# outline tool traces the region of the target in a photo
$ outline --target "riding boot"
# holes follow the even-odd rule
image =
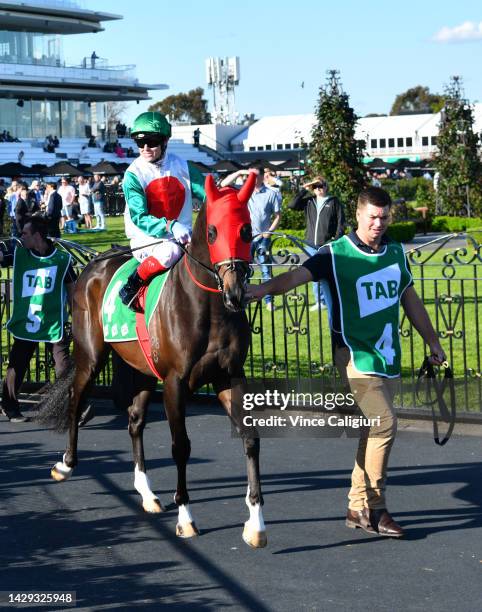
[[[156,257],[150,256],[143,260],[137,269],[129,276],[127,281],[123,288],[119,291],[119,296],[122,302],[136,312],[142,312],[142,308],[135,298],[142,286],[147,285],[152,278],[157,275],[165,272],[168,268],[161,264]]]
[[[136,312],[143,312],[136,298],[139,291],[146,282],[139,276],[137,269],[128,277],[126,284],[119,290],[119,296],[123,304],[127,306]]]

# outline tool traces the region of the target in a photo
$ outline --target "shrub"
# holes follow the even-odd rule
[[[296,211],[288,208],[288,204],[293,198],[293,193],[287,193],[283,198],[281,213],[281,219],[279,228],[282,229],[304,230],[306,226],[305,211]]]
[[[399,242],[407,242],[411,241],[414,237],[416,232],[416,223],[409,221],[407,222],[393,223],[388,227],[387,234],[390,238]]]
[[[476,228],[482,226],[482,219],[478,218],[457,217],[443,216],[433,217],[431,227],[432,225],[432,231],[445,232],[462,232],[472,228]]]
[[[417,190],[420,186],[424,191],[427,187],[433,189],[433,183],[422,177],[416,177],[418,178],[404,179],[382,179],[382,187],[387,191],[388,191],[393,201],[402,199],[406,201],[415,200],[417,199]],[[418,206],[423,206],[426,204],[418,204]]]

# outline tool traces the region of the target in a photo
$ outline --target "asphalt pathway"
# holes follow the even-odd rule
[[[392,456],[389,485],[389,508],[408,533],[400,542],[345,528],[346,495],[356,441],[352,439],[262,440],[262,470],[269,546],[262,550],[249,549],[241,539],[242,525],[248,516],[244,502],[246,477],[241,442],[232,438],[227,418],[213,405],[192,406],[188,423],[193,450],[188,473],[193,515],[203,535],[188,542],[175,537],[176,511],[172,501],[176,475],[170,455],[170,440],[166,421],[162,419],[159,406],[153,406],[144,436],[149,476],[168,512],[158,515],[145,515],[133,486],[133,470],[126,415],[116,415],[108,402],[99,405],[97,418],[80,432],[80,462],[69,482],[57,484],[49,479],[50,468],[60,457],[66,438],[43,430],[33,423],[15,424],[0,420],[1,459],[0,468],[0,590],[76,591],[78,610],[252,610],[263,611],[328,610],[473,612],[482,608],[482,522],[481,437],[455,434],[445,448],[436,447],[429,433],[400,430]],[[2,601],[0,610],[14,609]]]

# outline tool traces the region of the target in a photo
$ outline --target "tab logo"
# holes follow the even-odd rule
[[[356,288],[360,313],[360,317],[362,318],[383,310],[397,303],[401,276],[401,272],[398,264],[394,264],[383,269],[373,273],[368,274],[359,278],[356,283]]]
[[[28,270],[23,274],[22,293],[22,297],[28,297],[46,294],[52,292],[54,288],[57,271],[57,266],[51,266],[39,269]]]

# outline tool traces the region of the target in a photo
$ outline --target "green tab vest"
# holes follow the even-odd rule
[[[34,255],[30,250],[20,246],[15,249],[14,262],[13,289],[13,313],[7,324],[7,328],[15,338],[37,342],[57,342],[62,339],[65,316],[65,299],[64,278],[72,257],[67,253],[56,250],[49,256],[42,257]]]
[[[374,374],[386,377],[397,377],[400,373],[401,354],[399,335],[399,316],[400,298],[411,281],[411,276],[407,269],[403,248],[399,243],[391,242],[385,245],[379,253],[369,254],[361,251],[346,235],[329,245],[332,256],[335,279],[340,305],[341,330],[345,342],[349,348],[354,368],[363,374]]]

